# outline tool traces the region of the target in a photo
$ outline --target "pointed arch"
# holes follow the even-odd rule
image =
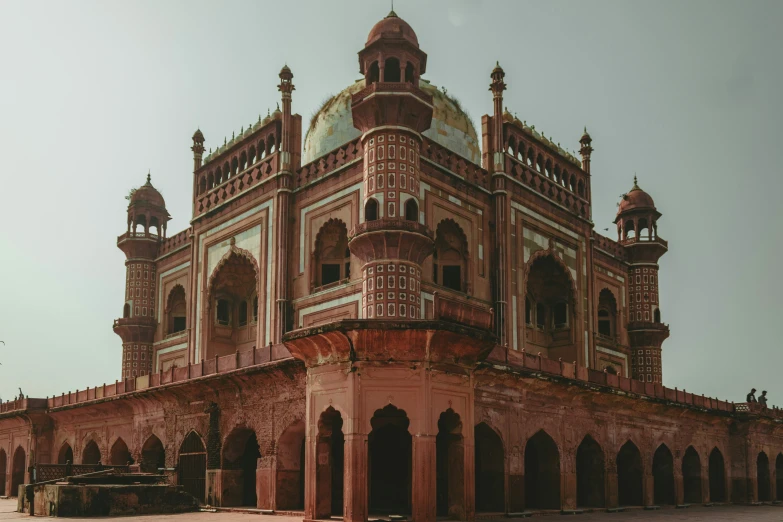
[[[183,286],[177,283],[169,293],[166,305],[165,314],[167,322],[166,331],[167,334],[172,334],[184,331],[186,328],[186,294]]]
[[[299,510],[304,508],[305,448],[305,423],[302,419],[298,419],[288,426],[278,439],[277,451],[276,485],[275,492],[276,496],[275,505],[278,510],[288,509],[293,510]]]
[[[237,486],[233,488],[228,496],[224,496],[223,505],[228,506],[240,506],[257,507],[256,479],[258,460],[261,456],[257,435],[253,429],[245,426],[237,426],[226,437],[222,447],[223,451],[222,458],[222,469],[238,471]]]
[[[212,294],[216,280],[221,270],[229,261],[234,256],[247,260],[253,267],[256,279],[256,286],[258,282],[259,267],[256,260],[252,253],[247,250],[238,247],[234,244],[232,238],[232,244],[227,252],[220,259],[213,270],[209,278],[207,287],[208,297]]]
[[[97,464],[102,462],[102,455],[97,443],[92,439],[90,439],[85,446],[82,455],[82,464]]]
[[[461,226],[454,220],[449,217],[440,221],[437,226],[436,231],[433,258],[433,282],[450,289],[463,292],[469,292],[471,279],[469,245],[467,237]]]
[[[146,439],[142,447],[141,456],[142,456],[140,466],[142,471],[148,473],[158,473],[158,469],[165,468],[165,449],[160,439],[156,435],[152,434]]]
[[[114,465],[127,465],[133,463],[133,459],[126,443],[121,437],[118,437],[112,446],[110,451],[109,464]]]
[[[693,446],[689,446],[686,450],[682,460],[682,467],[684,502],[687,504],[697,504],[702,502],[702,482],[701,478],[702,474],[700,456]]]
[[[201,502],[205,502],[205,494],[207,458],[206,449],[202,438],[197,432],[192,430],[187,435],[180,446],[178,459],[179,463],[177,468],[178,484],[183,486],[185,490],[196,498]]]
[[[6,495],[6,481],[7,473],[8,459],[5,450],[2,448],[0,448],[0,497]]]
[[[603,450],[596,440],[588,434],[583,439],[576,451],[576,470],[577,506],[595,508],[605,507],[605,477],[604,473],[605,467]]]
[[[346,224],[340,219],[332,218],[322,225],[316,236],[314,250],[312,256],[312,274],[311,285],[312,289],[341,281],[350,277],[350,251],[348,247],[348,233]]]
[[[375,411],[370,422],[372,428],[368,436],[368,504],[370,512],[386,512],[410,514],[412,503],[412,437],[409,430],[410,420],[406,412],[392,404]]]
[[[315,459],[310,459],[315,465],[314,473],[315,477],[315,517],[319,519],[334,516],[343,516],[344,448],[343,419],[344,413],[330,405],[320,415],[317,424],[318,428]]]
[[[447,516],[455,520],[465,520],[464,462],[465,458],[464,449],[463,425],[459,414],[449,408],[440,414],[438,421],[438,433],[436,437],[436,510],[437,516]]]
[[[763,450],[758,455],[756,460],[757,476],[757,487],[758,493],[757,500],[760,502],[766,502],[770,501],[770,496],[771,492],[770,487],[770,472],[769,459],[767,455]]]
[[[68,442],[64,441],[58,453],[58,464],[65,464],[69,462],[72,464],[74,463],[74,457],[72,448]]]
[[[725,464],[723,455],[719,449],[716,447],[712,449],[709,458],[709,468],[708,472],[709,476],[709,498],[710,502],[723,502],[727,500],[726,491],[726,485]]]
[[[666,444],[662,443],[656,450],[653,456],[652,468],[652,472],[654,483],[654,503],[658,505],[675,505],[674,462],[672,453]]]
[[[525,501],[527,509],[560,509],[561,505],[560,492],[560,457],[557,445],[553,438],[544,430],[540,430],[527,441],[525,448]]]
[[[475,461],[475,504],[477,512],[505,512],[505,451],[503,441],[498,432],[484,421],[474,427]]]
[[[14,452],[11,474],[11,490],[9,495],[14,497],[18,495],[19,486],[25,482],[25,477],[27,465],[27,456],[25,450],[19,445]]]
[[[618,477],[618,500],[620,506],[643,506],[643,462],[640,451],[633,441],[627,440],[619,450],[616,457],[616,465]]]

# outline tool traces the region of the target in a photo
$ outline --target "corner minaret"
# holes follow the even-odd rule
[[[421,319],[421,264],[431,254],[433,246],[432,232],[420,221],[420,155],[422,144],[421,133],[430,127],[433,113],[432,97],[419,88],[419,78],[426,68],[427,55],[420,49],[416,35],[411,27],[392,11],[372,28],[364,49],[359,52],[360,71],[365,75],[366,87],[353,96],[351,106],[354,126],[362,132],[364,185],[363,218],[353,232],[349,246],[351,253],[362,261],[363,287],[362,316],[367,319]]]
[[[122,367],[122,378],[127,379],[150,373],[153,368],[152,349],[153,339],[157,323],[155,303],[156,285],[156,269],[154,261],[157,256],[161,239],[165,238],[167,223],[170,219],[163,197],[151,183],[151,177],[148,173],[146,183],[131,193],[128,208],[127,232],[118,237],[118,247],[126,254],[126,287],[122,318],[114,321],[114,332],[121,337],[123,346]]]
[[[657,222],[662,214],[657,211],[652,197],[638,186],[636,177],[634,177],[634,185],[628,193],[623,195],[615,221],[617,226],[619,243],[626,249],[629,264],[628,279],[629,307],[629,320],[628,329],[632,354],[632,369],[633,377],[644,382],[662,382],[661,353],[661,345],[669,335],[668,325],[662,323],[658,287],[658,259],[668,251],[668,243],[657,235]]]
[[[585,173],[589,175],[590,173],[591,155],[594,149],[591,147],[592,139],[585,126],[583,136],[579,139],[580,145],[580,154],[582,157],[582,168]]]

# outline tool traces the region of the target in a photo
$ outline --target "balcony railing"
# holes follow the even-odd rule
[[[420,234],[434,240],[434,234],[427,226],[414,221],[399,219],[380,218],[375,220],[365,222],[354,227],[349,234],[349,238],[357,235],[369,232],[385,230],[396,231],[408,231]]]

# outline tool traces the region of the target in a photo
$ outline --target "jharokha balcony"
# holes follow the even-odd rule
[[[432,252],[434,247],[434,234],[426,226],[414,221],[395,219],[382,218],[357,225],[349,234],[349,247],[352,253],[365,263],[377,259],[403,259],[420,265]]]

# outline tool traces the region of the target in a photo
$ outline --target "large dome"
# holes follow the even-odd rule
[[[365,80],[361,79],[327,101],[313,118],[304,142],[303,165],[308,163],[359,137],[362,133],[352,125],[351,96],[365,87]],[[422,90],[433,97],[433,117],[430,129],[424,131],[423,135],[476,164],[481,162],[481,154],[478,138],[473,123],[456,101],[427,81],[422,79],[419,85]]]

